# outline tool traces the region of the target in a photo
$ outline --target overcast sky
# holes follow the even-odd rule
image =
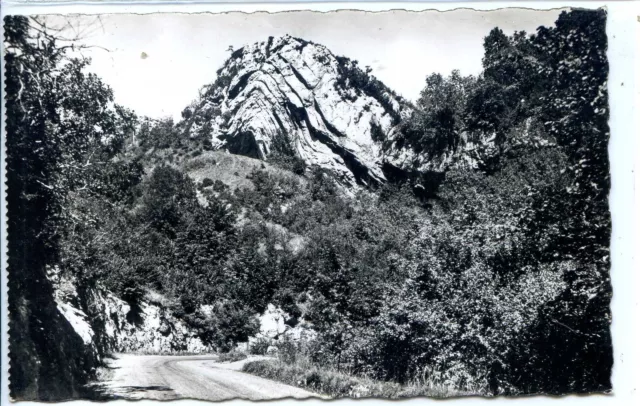
[[[82,17],[79,24],[84,29],[90,25],[91,29],[84,33],[83,42],[107,48],[109,52],[96,47],[82,52],[93,59],[91,69],[113,88],[117,102],[136,111],[139,115],[180,117],[180,113],[197,95],[200,87],[215,80],[215,72],[229,55],[228,46],[236,48],[286,33],[325,45],[336,55],[343,55],[359,61],[362,67],[370,64],[375,75],[391,88],[410,100],[415,100],[423,86],[425,77],[434,72],[446,74],[457,68],[464,74],[476,74],[481,71],[482,39],[493,27],[498,26],[508,33],[518,30],[533,32],[541,25],[551,26],[557,18],[559,11],[512,10],[480,11],[467,10],[416,12],[397,11],[381,13],[346,11],[323,13],[318,12],[196,14],[102,15],[99,22],[92,24],[96,17]]]

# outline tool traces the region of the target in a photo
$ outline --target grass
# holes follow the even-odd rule
[[[219,354],[218,359],[219,362],[234,362],[246,359],[247,358],[247,354],[237,351],[231,351],[227,353],[223,353]]]
[[[153,355],[162,356],[198,356],[213,355],[216,353],[212,351],[204,351],[200,352],[181,350],[168,350],[164,351],[146,350],[137,350],[133,351],[127,351],[125,354],[149,356]],[[119,354],[115,354],[116,357]]]
[[[378,381],[366,377],[356,376],[330,368],[318,366],[306,360],[297,360],[293,363],[288,364],[278,360],[259,360],[249,362],[244,365],[242,371],[305,389],[335,398],[343,397],[360,398],[371,397],[394,398],[417,397],[421,396],[441,398],[460,396],[483,395],[484,391],[480,388],[468,387],[461,389],[427,379],[417,379],[412,383],[404,385],[393,382]]]
[[[254,169],[260,170],[264,170],[271,174],[282,174],[294,177],[303,183],[303,178],[283,170],[261,160],[243,156],[226,153],[222,151],[206,151],[196,157],[186,159],[182,166],[185,170],[194,181],[199,182],[206,178],[214,180],[219,180],[228,186],[233,190],[237,188],[248,188],[253,190],[254,186],[252,181],[248,177]]]

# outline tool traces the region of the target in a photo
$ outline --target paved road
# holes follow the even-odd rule
[[[184,398],[190,398],[208,400],[222,400],[236,398],[255,400],[276,399],[289,397],[300,398],[317,397],[319,395],[294,387],[244,373],[240,371],[245,361],[230,363],[216,363],[216,356],[151,356],[119,354],[109,365],[99,384],[107,395],[130,399],[151,399],[166,400]]]

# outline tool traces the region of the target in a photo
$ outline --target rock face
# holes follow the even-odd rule
[[[9,293],[12,297],[9,303],[10,352],[9,356],[10,396],[12,400],[52,401],[68,400],[80,396],[83,392],[83,385],[88,382],[92,370],[96,365],[97,360],[92,351],[83,344],[84,337],[76,333],[75,326],[69,323],[54,301],[54,288],[46,276],[46,268],[27,268],[19,272],[28,272],[29,289],[17,290],[15,283],[17,278],[13,274],[9,279]]]
[[[487,163],[497,159],[501,156],[508,156],[513,151],[521,149],[536,149],[556,146],[555,141],[542,131],[540,124],[530,117],[514,128],[514,129],[501,144],[497,144],[496,133],[470,133],[465,131],[460,134],[459,143],[455,149],[447,149],[436,155],[432,155],[422,152],[417,152],[402,141],[404,134],[399,126],[392,129],[387,135],[384,150],[384,162],[387,167],[391,166],[402,172],[435,173],[442,173],[448,170],[457,168],[480,169],[486,167]]]
[[[203,342],[195,329],[191,328],[183,321],[172,315],[171,311],[159,304],[144,300],[135,308],[105,289],[95,288],[84,290],[79,295],[76,283],[53,272],[48,276],[54,287],[54,299],[59,312],[67,321],[84,345],[85,350],[90,351],[98,361],[104,356],[112,352],[137,352],[155,354],[196,353],[214,352],[215,348]]]
[[[332,171],[346,184],[375,184],[384,182],[382,144],[387,133],[411,112],[412,107],[365,70],[358,67],[357,62],[333,55],[326,47],[289,36],[282,36],[241,48],[235,51],[219,71],[216,82],[205,87],[201,97],[183,111],[184,120],[181,124],[190,136],[211,136],[214,148],[263,159],[273,153],[278,144],[278,137],[284,137],[292,152],[310,166],[315,165]]]

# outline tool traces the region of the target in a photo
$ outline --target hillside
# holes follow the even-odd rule
[[[222,151],[205,151],[201,155],[189,159],[182,163],[182,166],[186,172],[196,183],[200,183],[206,179],[216,180],[221,182],[233,190],[237,188],[242,189],[255,187],[250,179],[252,172],[261,170],[271,175],[280,175],[295,177],[303,182],[303,178],[297,177],[292,173],[261,160],[240,155],[232,154]]]

